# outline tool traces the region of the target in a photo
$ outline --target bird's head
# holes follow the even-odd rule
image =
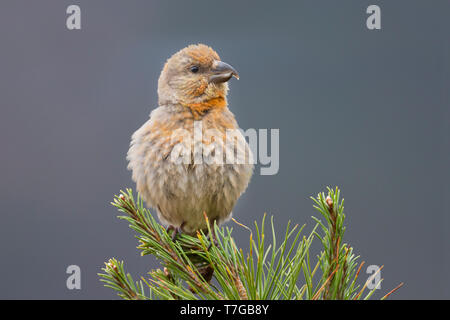
[[[181,50],[168,59],[160,75],[158,86],[159,105],[170,104],[181,104],[188,107],[195,107],[199,106],[203,108],[226,105],[226,96],[228,89],[227,81],[234,77],[238,78],[238,73],[233,67],[226,63],[221,61],[219,55],[211,48],[202,44],[191,45]]]

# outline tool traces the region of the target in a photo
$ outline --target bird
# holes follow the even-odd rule
[[[245,191],[251,179],[254,167],[253,154],[233,114],[228,107],[227,96],[229,88],[228,81],[232,78],[240,79],[238,73],[230,64],[222,61],[216,51],[204,44],[194,44],[186,47],[172,55],[166,62],[161,72],[158,82],[158,106],[151,112],[148,120],[132,135],[129,149],[127,155],[128,169],[132,171],[132,179],[135,183],[138,192],[148,207],[155,209],[161,223],[173,232],[173,238],[180,233],[192,235],[201,230],[207,231],[209,223],[223,224],[231,218],[233,208],[238,199]]]

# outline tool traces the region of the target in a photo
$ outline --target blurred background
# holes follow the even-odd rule
[[[161,68],[169,56],[190,43],[205,43],[217,50],[223,60],[233,65],[239,72],[242,80],[230,82],[229,104],[242,129],[280,129],[280,167],[277,176],[260,176],[258,168],[247,190],[234,209],[234,217],[248,226],[260,220],[264,212],[274,216],[278,231],[283,230],[289,220],[313,228],[311,197],[331,186],[340,186],[346,204],[347,230],[345,239],[368,265],[384,265],[381,275],[384,281],[375,296],[379,298],[401,282],[406,283],[392,299],[450,298],[449,211],[450,111],[450,38],[449,1],[309,1],[125,1],[107,0],[40,1],[6,0],[0,3],[0,145],[1,149],[0,184],[1,217],[0,228],[0,299],[116,299],[115,292],[102,286],[96,274],[111,256],[125,261],[126,270],[137,277],[160,265],[151,257],[140,257],[133,233],[110,204],[114,194],[127,187],[135,187],[125,159],[131,134],[144,123],[157,104],[157,82]],[[66,9],[71,3],[81,7],[81,30],[68,30]],[[366,9],[372,3],[381,7],[381,30],[368,30]],[[66,269],[70,264],[81,267],[81,290],[68,290]],[[233,226],[238,244],[246,248],[249,232],[229,222]]]

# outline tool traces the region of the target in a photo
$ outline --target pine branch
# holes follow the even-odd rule
[[[308,236],[302,234],[304,227],[288,225],[280,243],[275,233],[273,216],[270,221],[271,244],[266,244],[266,214],[263,218],[261,224],[255,222],[254,231],[234,220],[238,225],[250,230],[248,254],[237,246],[232,236],[232,228],[220,228],[215,224],[211,226],[205,214],[209,234],[215,234],[216,242],[202,232],[198,232],[196,236],[179,235],[175,241],[150,213],[139,196],[135,199],[130,188],[115,197],[112,203],[122,214],[119,218],[127,221],[129,225],[137,234],[141,255],[153,255],[160,261],[162,268],[149,272],[147,280],[143,276],[140,281],[133,281],[132,277],[124,272],[123,263],[111,258],[99,275],[106,286],[116,290],[121,297],[125,299],[264,299],[270,300],[287,299],[359,299],[373,277],[369,279],[358,293],[357,279],[363,264],[357,269],[357,258],[353,253],[353,249],[342,241],[345,230],[344,223],[343,200],[340,200],[340,190],[328,189],[328,194],[321,193],[313,200],[316,208],[325,220],[325,223],[314,217],[317,224]],[[310,246],[317,236],[324,248],[317,258],[314,268],[311,268]],[[323,271],[316,284],[314,278],[318,270]],[[376,289],[371,289],[364,298],[369,299]],[[299,287],[300,275],[304,277],[304,284]],[[385,296],[389,296],[396,288]]]
[[[123,267],[123,262],[120,262],[113,258],[108,261],[102,269],[105,273],[98,275],[102,278],[101,281],[104,282],[106,287],[109,287],[117,291],[119,296],[125,299],[130,300],[141,300],[152,299],[151,294],[146,297],[144,287],[142,281],[134,282],[130,274],[125,274]]]

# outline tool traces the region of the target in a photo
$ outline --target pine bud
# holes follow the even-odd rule
[[[333,202],[330,196],[327,196],[326,201],[327,204],[330,209],[334,208],[333,207]]]
[[[107,262],[107,266],[111,269],[115,271],[117,271],[117,269],[116,265],[111,262],[109,262],[108,264]]]
[[[163,272],[167,278],[168,276],[169,278],[170,274],[167,268],[165,267],[164,266]]]

